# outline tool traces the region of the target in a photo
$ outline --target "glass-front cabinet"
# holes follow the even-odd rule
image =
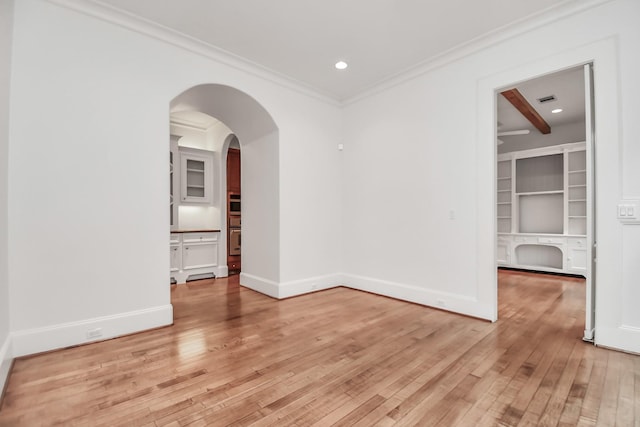
[[[212,175],[212,167],[213,159],[211,154],[199,153],[195,151],[185,151],[182,148],[180,153],[181,159],[181,202],[186,203],[211,203],[212,199],[213,180]]]

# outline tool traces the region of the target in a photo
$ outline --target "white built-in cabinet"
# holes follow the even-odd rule
[[[218,271],[218,253],[219,231],[200,227],[197,231],[192,229],[180,230],[179,205],[187,205],[204,209],[209,205],[213,205],[214,184],[214,153],[210,151],[178,146],[179,136],[171,135],[169,162],[170,196],[170,275],[172,283],[184,283],[188,280],[215,276]]]
[[[171,233],[170,240],[170,275],[172,280],[176,283],[184,283],[188,280],[204,277],[209,277],[216,275],[218,263],[218,250],[219,232],[187,232],[183,233]]]
[[[169,167],[170,193],[169,199],[170,209],[170,223],[171,229],[175,229],[178,223],[179,187],[179,175],[177,172],[179,169],[179,162],[178,141],[180,137],[175,135],[171,135],[170,140]]]
[[[499,266],[584,275],[587,271],[587,202],[588,194],[585,143],[575,143],[498,155],[497,170],[497,262]]]
[[[213,190],[213,153],[201,150],[180,148],[181,172],[181,203],[211,203]]]

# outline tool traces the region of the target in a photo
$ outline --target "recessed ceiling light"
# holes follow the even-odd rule
[[[555,114],[559,113],[563,111],[563,109],[559,108],[552,110],[551,112]]]
[[[348,66],[348,64],[347,63],[343,61],[340,61],[335,64],[335,68],[339,70],[343,70],[347,68]]]

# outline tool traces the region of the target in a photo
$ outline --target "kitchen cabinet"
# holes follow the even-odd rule
[[[171,274],[181,270],[182,262],[182,252],[180,235],[172,233],[170,239],[170,270]]]
[[[236,149],[230,148],[227,155],[227,191],[231,193],[237,194],[241,194],[241,161],[240,150]]]
[[[179,155],[178,142],[181,136],[174,135],[170,135],[170,142],[169,165],[169,172],[170,192],[169,197],[170,219],[170,226],[171,230],[177,229],[178,223],[179,188]]]
[[[217,254],[218,244],[217,233],[185,233],[183,236],[183,249],[182,270],[193,270],[213,267],[217,266]]]
[[[239,272],[241,269],[241,213],[239,209],[241,198],[241,150],[229,148],[227,158],[227,222],[227,264],[229,272]]]
[[[180,147],[180,163],[181,203],[203,203],[210,204],[212,201],[213,189],[214,185],[213,178],[213,152],[209,152],[204,150],[189,149]]]
[[[170,242],[170,278],[177,283],[184,283],[190,280],[205,277],[216,277],[218,270],[218,253],[219,231],[203,231],[201,232],[179,232],[171,233]]]

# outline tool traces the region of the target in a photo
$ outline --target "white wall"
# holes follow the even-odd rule
[[[11,58],[13,10],[13,0],[0,0],[0,389],[2,389],[9,369],[11,354],[9,335],[10,329],[9,304],[8,259],[8,220],[7,215],[8,193],[8,175],[9,129]]]
[[[277,156],[276,169],[266,170],[280,186],[279,193],[262,195],[279,211],[292,206],[291,221],[278,227],[260,227],[274,238],[265,243],[276,255],[278,263],[254,272],[258,280],[275,286],[276,294],[283,280],[300,280],[332,274],[339,270],[335,241],[325,236],[327,230],[340,230],[339,212],[326,207],[340,205],[338,162],[333,137],[339,134],[339,107],[256,75],[109,23],[43,1],[25,0],[16,5],[13,95],[11,126],[9,224],[11,229],[9,262],[11,299],[10,309],[16,354],[25,354],[85,341],[86,328],[103,327],[104,337],[172,322],[168,278],[168,182],[166,178],[169,129],[168,117],[171,100],[188,88],[203,83],[217,83],[239,89],[261,104],[276,121],[280,135],[255,135],[247,126],[244,135],[237,132],[244,150],[267,139],[268,144],[277,145],[278,151],[267,149],[269,156]],[[304,191],[329,196],[323,199],[306,196],[305,204],[294,203],[298,196],[282,183],[292,169],[305,169],[309,175],[296,177]],[[299,149],[298,144],[325,156],[295,160],[301,163],[291,167],[289,151]],[[313,265],[301,259],[308,250],[318,256]],[[321,228],[305,229],[307,223],[322,224]],[[256,226],[267,220],[256,214]],[[233,129],[235,124],[224,120]]]
[[[215,105],[234,117],[224,122],[237,134],[243,147],[243,184],[253,180],[243,209],[249,209],[252,199],[267,209],[244,216],[245,226],[253,230],[255,242],[245,242],[242,282],[279,298],[344,282],[354,287],[488,318],[495,317],[494,94],[492,85],[511,79],[528,79],[566,62],[585,60],[593,50],[598,58],[596,91],[599,138],[598,226],[600,233],[596,339],[602,344],[639,351],[640,313],[635,309],[640,243],[639,226],[623,226],[615,219],[615,201],[622,197],[640,197],[638,129],[639,89],[635,71],[640,66],[638,17],[640,4],[633,0],[616,0],[502,42],[340,108],[272,75],[208,54],[198,47],[188,50],[128,30],[127,18],[115,25],[81,14],[41,0],[24,0],[15,5],[8,197],[10,322],[15,356],[84,342],[87,328],[101,327],[105,337],[170,323],[172,316],[168,283],[167,141],[169,134],[168,116],[171,99],[194,85],[213,83],[237,89],[262,106],[278,128],[270,133],[260,133],[263,123],[241,123],[241,104]],[[336,149],[339,142],[346,144],[343,153]]]
[[[636,117],[640,109],[640,94],[637,70],[640,65],[640,28],[636,23],[640,12],[640,3],[633,0],[617,0],[570,16],[495,44],[476,53],[435,67],[368,97],[353,101],[345,110],[345,277],[358,287],[491,319],[495,317],[495,253],[494,152],[495,88],[595,59],[598,181],[597,225],[599,234],[598,249],[596,339],[597,343],[640,352],[640,312],[634,308],[639,296],[637,281],[640,244],[640,226],[622,226],[615,217],[617,199],[640,196],[640,149],[635,138],[640,130]]]

